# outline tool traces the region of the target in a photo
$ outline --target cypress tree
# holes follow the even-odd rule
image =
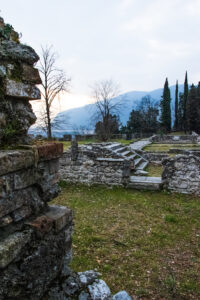
[[[199,84],[196,88],[193,83],[189,91],[187,102],[187,108],[186,106],[187,112],[186,110],[187,116],[187,129],[191,131],[194,131],[198,133],[200,132],[200,126],[199,122],[200,116],[200,82]]]
[[[183,93],[179,93],[179,97],[178,110],[178,130],[182,131],[183,129],[183,117],[184,105],[183,101],[184,97]]]
[[[187,70],[185,76],[184,88],[183,103],[183,124],[184,130],[186,133],[187,127],[187,107],[188,91],[188,85]]]
[[[170,132],[171,130],[171,105],[170,91],[168,83],[168,80],[167,77],[164,85],[163,94],[161,101],[161,125],[164,131],[166,132]]]
[[[179,120],[178,115],[178,79],[176,82],[175,98],[175,116],[174,129],[177,130],[178,130],[179,125],[178,122],[178,118]]]

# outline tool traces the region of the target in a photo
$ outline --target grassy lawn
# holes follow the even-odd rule
[[[163,167],[162,165],[158,165],[151,163],[149,163],[145,170],[146,172],[147,170],[148,174],[147,176],[154,177],[161,177],[163,171]]]
[[[171,149],[186,149],[184,150],[191,149],[189,150],[195,149],[199,149],[200,151],[200,145],[194,144],[151,144],[147,146],[142,150],[156,152],[167,152]]]
[[[120,143],[124,145],[129,145],[129,144],[134,142],[136,140],[130,140],[118,139],[114,139],[107,142],[116,142]],[[89,143],[93,143],[100,142],[100,141],[93,139],[89,140],[81,141],[78,141],[79,146],[80,145],[87,144]],[[71,144],[71,142],[69,141],[65,141],[61,143],[65,144],[64,145],[64,151],[65,151],[70,148]]]
[[[166,192],[137,191],[120,188],[110,188],[98,186],[89,187],[81,185],[74,185],[61,182],[62,192],[54,201],[55,203],[68,206],[74,210],[75,218],[75,230],[73,238],[73,245],[74,257],[71,267],[76,271],[95,269],[102,273],[102,277],[109,285],[113,293],[123,289],[127,290],[132,295],[137,295],[139,299],[196,299],[200,299],[200,225],[199,221],[200,211],[200,198],[192,196],[173,194]]]

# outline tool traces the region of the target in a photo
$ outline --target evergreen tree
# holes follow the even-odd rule
[[[179,97],[178,110],[178,130],[182,131],[183,129],[183,120],[184,104],[184,97],[183,93],[179,93]]]
[[[170,132],[171,130],[171,102],[170,91],[168,83],[168,80],[167,77],[164,85],[163,94],[161,101],[161,125],[164,131],[166,132]]]
[[[188,83],[187,72],[186,70],[185,78],[184,87],[183,102],[183,128],[186,133],[187,127],[187,107],[188,91]]]
[[[188,94],[188,95],[186,111],[187,115],[187,129],[190,131],[194,131],[198,133],[200,132],[200,126],[199,122],[200,118],[200,82],[199,84],[196,88],[193,83]]]
[[[179,125],[178,120],[179,122],[178,118],[179,120],[178,115],[178,79],[176,82],[175,98],[175,116],[174,129],[177,130],[178,130]]]

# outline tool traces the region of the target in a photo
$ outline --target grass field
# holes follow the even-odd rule
[[[61,182],[62,192],[54,201],[54,203],[65,205],[73,209],[75,217],[75,230],[73,238],[73,245],[74,257],[71,267],[76,271],[82,271],[90,269],[94,269],[102,273],[102,277],[109,285],[113,293],[123,289],[127,290],[132,295],[137,295],[139,299],[175,299],[179,300],[200,299],[200,224],[199,220],[200,212],[200,198],[185,195],[171,194],[167,192],[134,191],[121,188],[108,188],[101,186],[88,187],[81,185],[74,185]]]

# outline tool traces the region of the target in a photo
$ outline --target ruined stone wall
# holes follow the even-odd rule
[[[153,143],[174,144],[195,144],[199,142],[200,142],[200,138],[199,136],[191,135],[174,136],[172,135],[154,135],[151,139],[151,140]]]
[[[50,144],[27,150],[20,150],[2,151],[0,154],[0,163],[1,167],[0,172],[0,299],[40,299],[49,288],[52,281],[58,277],[59,275],[69,263],[71,255],[72,217],[72,211],[66,207],[53,205],[48,205],[48,202],[54,198],[58,193],[59,189],[57,184],[58,180],[59,158],[62,152],[62,144]]]
[[[164,181],[164,187],[175,192],[187,194],[193,194],[200,195],[200,158],[195,155],[190,154],[188,155],[178,155],[172,158],[167,159],[163,161],[164,170],[163,173],[162,178]]]
[[[28,143],[28,138],[27,133],[30,126],[35,123],[36,119],[35,115],[32,110],[29,100],[40,99],[40,90],[34,85],[42,83],[38,71],[33,65],[39,60],[39,58],[35,51],[30,47],[19,42],[19,37],[18,33],[14,31],[11,25],[5,24],[2,18],[0,18],[0,146],[7,144],[11,144]]]
[[[120,158],[108,158],[102,157],[104,158],[97,157],[92,153],[86,151],[80,152],[77,160],[75,161],[72,160],[70,151],[64,153],[60,161],[60,171],[59,169],[60,178],[69,182],[77,183],[94,184],[119,185],[125,185],[129,182],[130,170],[130,162]]]

